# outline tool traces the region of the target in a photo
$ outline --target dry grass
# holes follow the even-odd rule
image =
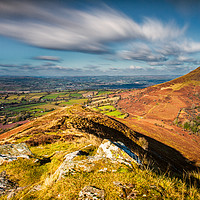
[[[139,148],[139,145],[145,148],[149,147],[144,139],[136,139],[133,131],[117,121],[110,118],[78,106],[74,106],[69,108],[64,108],[41,118],[32,123],[27,130],[21,132],[18,136],[18,141],[27,141],[34,137],[38,140],[42,136],[48,139],[55,135],[57,138],[49,144],[45,141],[37,144],[39,146],[31,146],[30,149],[34,154],[33,158],[27,160],[21,158],[17,160],[0,166],[0,172],[5,169],[11,180],[16,182],[21,186],[27,186],[12,199],[20,199],[24,200],[33,199],[42,199],[46,200],[55,199],[77,199],[80,190],[87,185],[95,186],[105,190],[106,200],[115,199],[122,199],[118,196],[122,193],[122,189],[112,183],[117,181],[124,185],[132,185],[132,191],[134,190],[136,195],[136,199],[200,199],[200,191],[197,185],[194,184],[194,179],[200,181],[200,173],[196,172],[192,172],[187,174],[182,177],[176,177],[166,173],[156,171],[149,167],[140,167],[133,163],[132,168],[120,165],[119,166],[110,164],[108,166],[115,171],[99,172],[99,169],[105,167],[105,163],[101,162],[97,163],[97,167],[91,172],[78,172],[75,174],[68,174],[63,179],[56,181],[57,177],[53,175],[58,168],[62,163],[66,154],[82,149],[92,156],[104,137],[111,137],[115,140],[122,139],[125,141],[132,139],[133,144]],[[43,163],[37,161],[45,158],[50,158],[50,161]],[[31,190],[37,185],[41,185],[42,190]],[[91,143],[94,146],[84,149],[83,148]],[[11,140],[15,141],[16,134]],[[85,157],[81,157],[78,159],[85,159]]]
[[[48,178],[42,187],[42,190],[33,192],[28,192],[25,190],[19,193],[14,199],[43,199],[47,200],[52,199],[69,199],[73,200],[78,198],[78,194],[83,187],[89,185],[94,186],[98,188],[104,189],[106,196],[106,200],[115,199],[123,199],[118,196],[123,192],[121,188],[115,185],[114,182],[118,182],[124,185],[131,185],[134,187],[130,190],[134,190],[136,194],[136,199],[195,199],[200,199],[200,191],[195,186],[189,185],[183,180],[176,178],[172,178],[168,175],[164,174],[158,174],[147,168],[145,169],[141,169],[136,166],[130,171],[130,170],[123,169],[116,172],[99,172],[95,171],[90,173],[82,172],[84,173],[77,173],[72,175],[68,175],[63,179],[57,182],[53,181]],[[51,184],[48,183],[51,182]]]
[[[195,200],[200,198],[200,191],[196,185],[187,180],[192,180],[192,176],[199,180],[200,180],[200,173],[196,172],[192,172],[179,178],[171,176],[169,173],[156,172],[149,167],[140,167],[132,162],[132,168],[121,165],[118,166],[111,163],[107,166],[104,162],[97,163],[97,167],[91,172],[78,172],[75,174],[68,174],[62,179],[58,181],[56,175],[52,176],[64,160],[64,156],[68,153],[81,149],[89,153],[95,153],[95,149],[100,145],[101,139],[87,133],[84,137],[77,138],[73,141],[58,142],[30,148],[34,155],[34,157],[29,160],[23,159],[21,158],[15,161],[0,166],[0,171],[6,170],[6,172],[10,177],[10,179],[16,182],[21,186],[27,186],[12,199],[15,200],[42,199],[46,200],[55,199],[69,199],[73,200],[78,198],[79,191],[86,185],[96,186],[98,188],[105,189],[106,198],[107,200],[114,199],[123,199],[118,196],[123,193],[122,189],[114,184],[114,182],[119,182],[123,185],[131,185],[133,186],[131,190],[134,190],[136,194],[136,199],[193,199]],[[52,155],[51,162],[41,164],[34,161],[38,158],[41,159]],[[97,172],[101,169],[106,167],[112,169],[112,170],[105,172]],[[39,184],[42,190],[37,191],[32,189]],[[89,144],[93,144],[93,146],[89,148],[82,148]],[[80,159],[84,159],[86,157],[80,157]],[[6,199],[3,196],[2,199]]]

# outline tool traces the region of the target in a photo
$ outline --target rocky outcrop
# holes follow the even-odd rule
[[[15,160],[19,157],[21,157],[29,159],[29,158],[32,154],[31,152],[25,143],[22,143],[18,144],[10,144],[0,145],[0,165],[5,162],[9,162]]]
[[[140,161],[138,156],[134,153],[127,147],[121,142],[120,141],[116,142],[112,142],[109,140],[105,139],[99,147],[97,151],[97,152],[96,156],[100,157],[104,157],[120,161],[126,161],[131,162],[133,161],[139,164],[141,164],[141,161]]]
[[[103,172],[114,172],[118,170],[120,168],[125,166],[129,168],[133,167],[132,166],[132,162],[137,162],[135,163],[141,164],[141,163],[137,155],[135,154],[121,142],[116,142],[112,143],[112,142],[106,139],[105,139],[99,147],[95,156],[87,156],[84,154],[84,150],[81,150],[70,153],[65,156],[65,159],[61,165],[56,171],[53,176],[54,176],[53,180],[57,179],[58,180],[59,180],[68,174],[73,174],[79,172],[90,172],[94,171]],[[89,146],[85,147],[86,148]]]

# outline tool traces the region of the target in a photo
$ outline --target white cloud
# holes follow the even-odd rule
[[[167,60],[167,57],[157,52],[155,52],[155,50],[146,44],[144,43],[135,43],[133,44],[132,44],[130,49],[128,50],[123,50],[118,52],[117,55],[120,58],[127,60],[136,60],[148,62],[159,62]]]
[[[185,40],[184,42],[179,45],[180,50],[181,50],[187,53],[191,53],[200,52],[200,42],[196,42],[189,40]]]
[[[178,28],[175,24],[171,22],[167,24],[165,24],[160,21],[156,19],[154,19],[146,18],[143,25],[141,26],[142,32],[147,39],[153,41],[167,39],[165,38],[171,39],[175,38],[183,34],[187,28],[187,26],[185,26],[181,29]]]
[[[45,5],[36,3],[39,1],[25,1],[8,1],[0,2],[0,34],[18,39],[29,44],[39,47],[44,48],[65,50],[80,51],[94,53],[102,53],[110,50],[109,42],[114,42],[132,40],[147,40],[151,41],[171,39],[175,38],[183,34],[185,30],[185,28],[180,29],[175,25],[171,23],[165,24],[157,20],[146,18],[143,23],[138,23],[125,15],[117,11],[107,7],[100,9],[81,10],[65,8],[54,5],[53,11],[50,3]],[[148,58],[152,60],[155,58]]]
[[[196,42],[190,39],[184,38],[182,40],[170,41],[169,41],[166,43],[160,43],[160,45],[158,46],[156,51],[162,53],[162,54],[168,56],[166,55],[182,56],[184,54],[188,54],[199,53],[200,51],[200,42]]]
[[[135,69],[139,70],[137,69],[142,69],[144,68],[140,66],[136,66],[132,65],[128,68],[135,70]]]
[[[52,61],[60,62],[58,61],[62,60],[58,57],[54,56],[35,56],[37,57],[33,57],[32,59],[39,60]]]
[[[53,1],[43,3],[38,1],[24,0],[17,1],[13,0],[0,1],[0,35],[12,37],[32,45],[43,48],[76,51],[88,53],[113,53],[106,55],[116,60],[120,59],[141,61],[152,66],[166,67],[183,65],[186,63],[196,65],[200,63],[197,59],[191,57],[191,54],[200,52],[200,42],[196,42],[188,39],[184,36],[187,26],[181,28],[172,22],[163,22],[156,19],[144,18],[143,22],[138,23],[129,17],[120,12],[107,7],[84,9],[78,10],[52,3]],[[60,61],[60,58],[53,56],[39,56],[33,59],[51,61]],[[51,66],[51,70],[61,70],[63,67],[50,63],[42,66],[44,70]],[[129,70],[138,69],[143,69],[138,66],[130,66]],[[111,48],[117,44],[121,44],[117,46],[118,52]],[[118,69],[110,68],[115,71]],[[122,46],[128,43],[128,46]]]

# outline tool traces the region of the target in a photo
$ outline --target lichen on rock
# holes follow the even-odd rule
[[[128,168],[128,171],[132,166],[132,162],[137,162],[135,163],[141,164],[141,163],[137,155],[135,154],[121,142],[112,142],[106,139],[104,139],[102,143],[99,147],[96,154],[93,156],[87,156],[85,155],[83,150],[79,150],[68,154],[65,156],[65,160],[63,162],[53,175],[52,180],[59,180],[64,177],[68,174],[74,174],[78,172],[90,172],[94,171],[103,172],[114,172],[122,168]]]
[[[19,144],[10,144],[0,145],[0,165],[4,163],[5,162],[9,162],[15,160],[19,157],[25,158],[29,159],[32,154],[32,153],[29,149],[25,143],[21,143]]]

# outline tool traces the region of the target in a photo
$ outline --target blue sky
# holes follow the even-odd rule
[[[111,0],[104,1],[84,0],[54,0],[50,1],[42,0],[0,0],[0,75],[33,76],[83,76],[94,75],[180,75],[185,74],[196,68],[200,65],[200,1],[196,0]]]

